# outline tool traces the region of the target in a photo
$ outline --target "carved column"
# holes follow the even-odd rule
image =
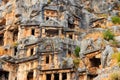
[[[33,80],[37,80],[37,70],[34,70],[33,75]]]
[[[59,80],[62,80],[62,73],[59,73]]]
[[[75,34],[73,32],[72,39],[75,40]]]
[[[51,75],[51,80],[54,80],[54,74]]]
[[[70,80],[70,73],[67,73],[67,80]]]
[[[46,36],[45,32],[45,29],[43,27],[42,32],[42,37],[45,37]]]
[[[61,37],[62,31],[60,28],[58,33],[59,37]]]
[[[46,74],[44,72],[42,80],[46,80]]]
[[[84,75],[84,80],[88,80],[87,74]]]
[[[39,80],[44,80],[43,77],[43,75],[37,75],[39,76]]]
[[[17,73],[13,72],[9,72],[9,79],[7,80],[15,80],[16,76],[15,74]]]

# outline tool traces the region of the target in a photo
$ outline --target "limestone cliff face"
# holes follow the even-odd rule
[[[42,21],[42,23],[44,18],[44,14],[43,12],[44,8],[48,6],[49,5],[53,6],[54,10],[56,8],[52,5],[58,5],[57,9],[59,10],[63,10],[63,11],[65,10],[69,12],[69,16],[70,15],[74,17],[77,17],[82,21],[78,24],[84,28],[88,27],[92,24],[91,20],[98,18],[95,14],[103,13],[107,13],[108,14],[110,12],[112,14],[119,12],[119,11],[113,9],[116,7],[116,4],[119,4],[119,1],[115,0],[114,1],[112,0],[106,0],[108,1],[102,0],[103,1],[95,0],[87,0],[89,1],[83,0],[53,0],[54,1],[50,0],[42,0],[44,1],[40,0],[41,1],[37,0],[28,0],[30,1],[23,0],[25,1],[21,0],[17,1],[18,0],[11,0],[5,1],[3,0],[1,3],[1,9],[0,7],[1,13],[0,11],[1,17],[0,15],[1,19],[1,23],[4,23],[4,20],[7,19],[6,22],[7,25],[18,23],[23,23],[31,21],[34,23],[37,22],[35,23]],[[63,7],[61,6],[62,4],[63,6]],[[10,18],[12,17],[13,19]],[[72,21],[72,18],[71,19]]]
[[[120,15],[120,0],[0,0],[0,80],[50,80],[48,79],[55,80],[100,80],[111,79],[112,72],[119,71],[120,55]]]

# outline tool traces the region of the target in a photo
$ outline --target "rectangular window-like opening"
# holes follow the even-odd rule
[[[68,54],[70,57],[72,53],[71,50],[68,50]]]
[[[17,41],[18,37],[18,30],[17,30],[13,32],[13,40],[14,42]]]
[[[51,74],[46,74],[46,80],[51,80]]]
[[[46,58],[46,64],[49,64],[49,55],[47,55]]]
[[[3,46],[4,45],[3,36],[4,35],[0,35],[0,46]]]
[[[35,29],[32,29],[31,31],[31,35],[35,35]]]
[[[89,73],[88,78],[87,80],[92,80],[97,76],[99,75],[90,75]]]
[[[59,75],[60,74],[56,73],[54,75],[54,80],[59,80]]]
[[[62,80],[66,80],[67,78],[67,74],[66,73],[62,73]]]
[[[68,27],[71,29],[74,29],[75,27],[75,25],[70,23],[68,23]]]
[[[33,72],[29,72],[27,76],[27,80],[33,80]]]
[[[34,53],[34,49],[32,48],[30,52],[31,57]]]
[[[46,20],[49,20],[49,17],[46,17]]]
[[[53,29],[46,29],[45,32],[47,37],[51,37],[58,36],[59,32],[59,30]]]
[[[0,80],[8,80],[9,76],[9,72],[4,71],[0,71]]]
[[[72,39],[74,37],[71,35],[69,35],[69,38]]]
[[[16,56],[17,51],[17,47],[14,47],[14,56]]]
[[[96,58],[94,57],[90,59],[91,65],[91,67],[99,67],[101,64],[100,58]]]

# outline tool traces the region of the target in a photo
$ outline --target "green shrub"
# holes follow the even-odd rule
[[[13,47],[17,47],[19,44],[16,42],[14,42],[13,45]]]
[[[87,11],[89,12],[93,12],[94,10],[90,8],[86,8]]]
[[[48,4],[50,4],[52,0],[48,0]]]
[[[112,22],[115,24],[120,24],[120,17],[117,16],[113,16],[112,18]]]
[[[110,75],[110,80],[120,80],[120,74],[119,76],[120,73],[119,72],[115,72]]]
[[[80,59],[79,58],[75,58],[73,61],[75,68],[78,68],[79,67]]]
[[[111,45],[115,47],[119,47],[120,46],[120,42],[116,41],[117,40],[112,40],[111,43]]]
[[[80,47],[76,46],[78,47],[76,47],[74,52],[76,57],[79,57]]]
[[[120,61],[120,53],[118,53],[117,60],[118,64]]]
[[[116,60],[118,65],[119,65],[120,68],[120,52],[116,52],[118,53],[114,53],[112,56],[112,58]]]
[[[109,30],[108,30],[104,32],[103,33],[103,37],[104,39],[109,41],[110,40],[114,40],[114,35],[115,37],[114,33]]]

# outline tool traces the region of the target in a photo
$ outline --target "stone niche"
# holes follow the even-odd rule
[[[45,20],[48,20],[50,18],[57,18],[58,14],[57,11],[53,10],[47,10],[47,8],[44,12],[45,18]]]
[[[20,39],[23,38],[25,38],[32,35],[36,37],[38,37],[40,34],[40,28],[39,30],[38,26],[22,26],[19,31],[19,34],[18,35]]]
[[[4,35],[2,33],[0,36],[0,46],[3,46],[4,44]]]

